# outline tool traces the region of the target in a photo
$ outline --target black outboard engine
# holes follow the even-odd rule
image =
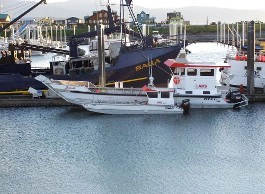
[[[238,91],[231,91],[226,94],[226,99],[233,103],[237,103],[243,101],[242,96],[242,94]]]
[[[183,107],[184,113],[188,113],[190,108],[190,100],[189,99],[186,99],[182,100],[182,102],[180,106],[182,109]]]

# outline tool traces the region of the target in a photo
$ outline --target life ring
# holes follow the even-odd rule
[[[175,84],[179,84],[180,82],[180,78],[178,77],[174,77],[173,81]]]

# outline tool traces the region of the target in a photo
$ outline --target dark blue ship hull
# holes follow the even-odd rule
[[[123,82],[123,87],[141,87],[148,84],[150,73],[151,68],[152,70],[152,76],[155,78],[154,83],[157,86],[166,86],[168,81],[171,76],[171,71],[164,63],[167,59],[172,58],[176,58],[180,51],[181,47],[182,46],[178,45],[173,46],[152,48],[147,48],[139,50],[129,51],[120,54],[115,64],[110,67],[106,67],[106,86],[114,86],[115,82]],[[18,74],[0,74],[0,91],[11,91],[28,90],[29,86],[39,90],[48,88],[40,82],[35,80],[33,76],[22,76]],[[51,72],[46,75],[47,76],[54,79],[63,80],[89,81],[95,84],[98,84],[99,78],[99,70],[95,70],[90,73],[80,73],[76,75],[71,75],[67,74],[61,75],[53,75]],[[18,67],[23,64],[14,64]],[[2,72],[7,73],[6,71],[2,70]],[[79,62],[83,64],[82,60]],[[27,72],[28,70],[28,64],[27,66]]]
[[[171,76],[171,71],[164,63],[167,59],[172,58],[176,58],[180,51],[181,47],[180,45],[172,46],[157,48],[149,48],[142,50],[120,53],[119,57],[117,61],[114,65],[110,67],[106,67],[106,86],[114,86],[114,82],[123,82],[124,87],[141,87],[146,84],[148,84],[148,80],[150,75],[150,71],[152,68],[152,75],[155,79],[154,83],[157,86],[166,86]],[[95,70],[87,75],[81,73],[78,75],[50,75],[49,77],[54,78],[52,79],[70,80],[89,81],[97,85],[99,81],[99,70]],[[78,64],[75,65],[78,66]]]

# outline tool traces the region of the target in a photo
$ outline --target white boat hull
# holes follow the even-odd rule
[[[218,97],[206,97],[208,96],[202,97],[196,97],[180,96],[176,95],[175,97],[174,95],[174,99],[177,104],[181,104],[183,100],[188,99],[190,100],[190,108],[218,108],[218,109],[222,108],[226,109],[233,108],[235,104],[227,102],[224,98]]]
[[[125,115],[123,114],[130,115],[136,115],[141,114],[139,115],[148,114],[182,114],[184,110],[180,108],[175,106],[166,106],[152,105],[132,104],[115,104],[93,103],[91,104],[83,104],[83,107],[89,111],[97,113],[106,114],[120,114]]]
[[[221,83],[231,85],[229,86],[233,86],[238,87],[242,85],[245,87],[247,87],[247,68],[246,70],[247,65],[247,61],[242,61],[231,59],[227,59],[227,63],[232,67],[225,72],[224,72],[222,76],[226,78],[226,80],[221,80]],[[257,62],[257,60],[254,64],[254,87],[257,88],[262,88],[262,90],[265,86],[265,72],[264,70],[265,62]]]

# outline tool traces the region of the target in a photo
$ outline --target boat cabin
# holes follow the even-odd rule
[[[174,91],[173,89],[169,89],[171,90],[165,88],[165,90],[161,89],[157,90],[157,88],[153,89],[151,89],[147,88],[143,90],[145,90],[148,98],[148,104],[151,105],[160,105],[164,106],[166,105],[170,106],[174,106],[174,99],[173,97]]]
[[[227,64],[218,64],[209,62],[205,62],[191,63],[192,62],[184,63],[180,63],[172,59],[170,59],[165,62],[165,64],[173,69],[173,73],[168,87],[171,88],[175,88],[175,90],[178,94],[189,95],[219,95],[219,92],[217,88],[218,84],[218,76],[220,76],[220,69],[231,67]]]

